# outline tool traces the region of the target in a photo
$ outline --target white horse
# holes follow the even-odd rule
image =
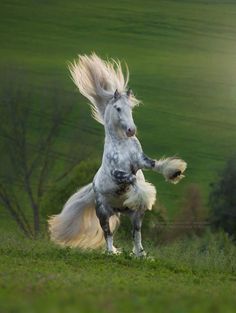
[[[99,248],[106,243],[108,253],[118,253],[117,249],[113,245],[113,233],[119,224],[119,213],[126,213],[130,216],[133,227],[133,234],[134,246],[133,253],[137,256],[146,256],[141,241],[141,231],[142,219],[146,210],[151,210],[156,198],[156,191],[154,186],[145,180],[142,169],[151,169],[164,175],[165,179],[175,184],[182,178],[187,165],[183,160],[176,158],[170,158],[154,160],[144,154],[140,143],[136,136],[136,128],[132,115],[132,108],[140,103],[127,87],[129,76],[128,67],[126,78],[124,78],[120,62],[102,60],[95,54],[88,56],[79,56],[79,59],[69,66],[70,71],[74,82],[81,92],[91,103],[93,117],[100,123],[104,125],[105,131],[105,141],[103,157],[101,166],[95,176],[93,182],[79,190],[68,200],[60,214],[53,216],[49,219],[49,228],[52,240],[58,244],[85,249]]]

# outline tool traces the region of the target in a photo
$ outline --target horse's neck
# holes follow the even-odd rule
[[[106,128],[105,136],[104,155],[109,154],[115,153],[119,155],[120,154],[124,154],[122,153],[127,152],[128,154],[130,139],[126,137],[122,137],[114,131],[110,130],[108,131]]]
[[[107,147],[111,147],[111,146],[115,148],[120,147],[122,147],[126,145],[128,140],[127,138],[119,138],[119,137],[115,135],[110,133],[106,133],[105,140],[105,148]]]
[[[130,171],[132,164],[132,169],[137,167],[136,161],[137,163],[137,157],[141,150],[141,146],[138,141],[136,137],[128,138],[119,138],[109,135],[111,134],[106,134],[105,138],[105,142],[103,155],[103,159],[102,166],[105,167],[110,167],[115,166],[119,168],[124,171]],[[114,166],[114,164],[111,160],[116,162]]]

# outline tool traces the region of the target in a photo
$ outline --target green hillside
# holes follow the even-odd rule
[[[6,313],[18,312],[23,313],[52,313],[56,312],[63,313],[82,312],[86,313],[147,312],[193,313],[200,312],[204,313],[217,312],[235,312],[236,299],[234,295],[235,291],[236,248],[226,236],[210,236],[192,241],[184,240],[171,245],[152,250],[152,254],[156,259],[138,260],[130,257],[128,251],[120,256],[109,256],[99,253],[79,253],[74,249],[62,249],[45,240],[30,241],[9,231],[1,235],[0,250],[0,271],[1,275],[0,298],[0,311]]]
[[[191,183],[199,184],[206,200],[209,187],[209,183],[215,179],[217,172],[224,165],[226,158],[236,151],[236,40],[236,1],[134,1],[81,1],[76,0],[60,1],[13,1],[0,1],[0,69],[21,68],[27,72],[27,85],[36,90],[38,99],[45,88],[50,89],[55,80],[66,90],[74,92],[75,88],[70,80],[66,63],[77,55],[94,51],[101,56],[118,58],[127,62],[131,71],[130,86],[143,103],[134,113],[139,132],[139,137],[146,153],[153,157],[159,157],[177,154],[186,160],[189,165],[185,182],[175,187],[164,183],[162,178],[150,172],[146,175],[157,187],[160,200],[172,214],[179,207],[184,187]],[[94,149],[90,157],[97,156],[97,152],[102,153],[103,133],[102,128],[89,117],[87,101],[77,94],[78,108],[70,118],[71,127],[66,130],[73,134],[73,127],[81,127],[82,135],[79,140],[82,145],[93,145]],[[69,137],[63,136],[61,140],[61,148],[65,145]]]

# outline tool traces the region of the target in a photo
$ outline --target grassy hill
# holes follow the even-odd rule
[[[54,246],[46,240],[30,241],[8,232],[1,233],[0,252],[0,311],[6,313],[10,312],[29,313],[46,312],[44,313],[105,312],[159,312],[181,313],[186,312],[230,312],[235,312],[236,301],[235,296],[235,266],[236,248],[225,235],[216,237],[211,235],[194,241],[182,241],[169,246],[159,247],[158,250],[147,248],[153,258],[145,260],[138,260],[130,257],[127,248],[123,255],[111,257],[100,253],[79,253],[75,250],[63,249]]]
[[[75,89],[69,77],[66,62],[75,58],[78,53],[88,53],[94,51],[103,57],[118,58],[127,62],[131,73],[130,86],[143,103],[135,112],[135,119],[139,129],[139,136],[146,153],[154,157],[177,154],[185,159],[189,165],[186,181],[178,186],[165,185],[162,178],[150,172],[146,175],[157,186],[160,200],[172,214],[179,208],[182,191],[187,184],[194,183],[199,184],[206,200],[209,189],[209,183],[215,179],[217,171],[224,165],[225,159],[235,151],[236,133],[236,45],[235,41],[236,17],[236,3],[232,1],[128,1],[79,1],[75,0],[61,1],[25,1],[23,0],[1,1],[0,20],[0,68],[23,68],[27,73],[27,84],[36,92],[38,98],[45,88],[50,89],[53,82],[57,81],[66,90],[74,93]],[[71,126],[67,131],[73,133],[73,126],[94,130],[92,135],[84,131],[80,140],[82,145],[94,145],[94,156],[102,152],[103,134],[102,128],[89,117],[89,110],[85,100],[78,93],[77,109],[70,118]],[[67,137],[61,137],[61,147],[66,143]]]

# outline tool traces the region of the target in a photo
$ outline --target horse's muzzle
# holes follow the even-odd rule
[[[136,133],[136,128],[135,127],[133,128],[128,128],[126,132],[126,135],[129,137],[131,137],[135,135]]]

